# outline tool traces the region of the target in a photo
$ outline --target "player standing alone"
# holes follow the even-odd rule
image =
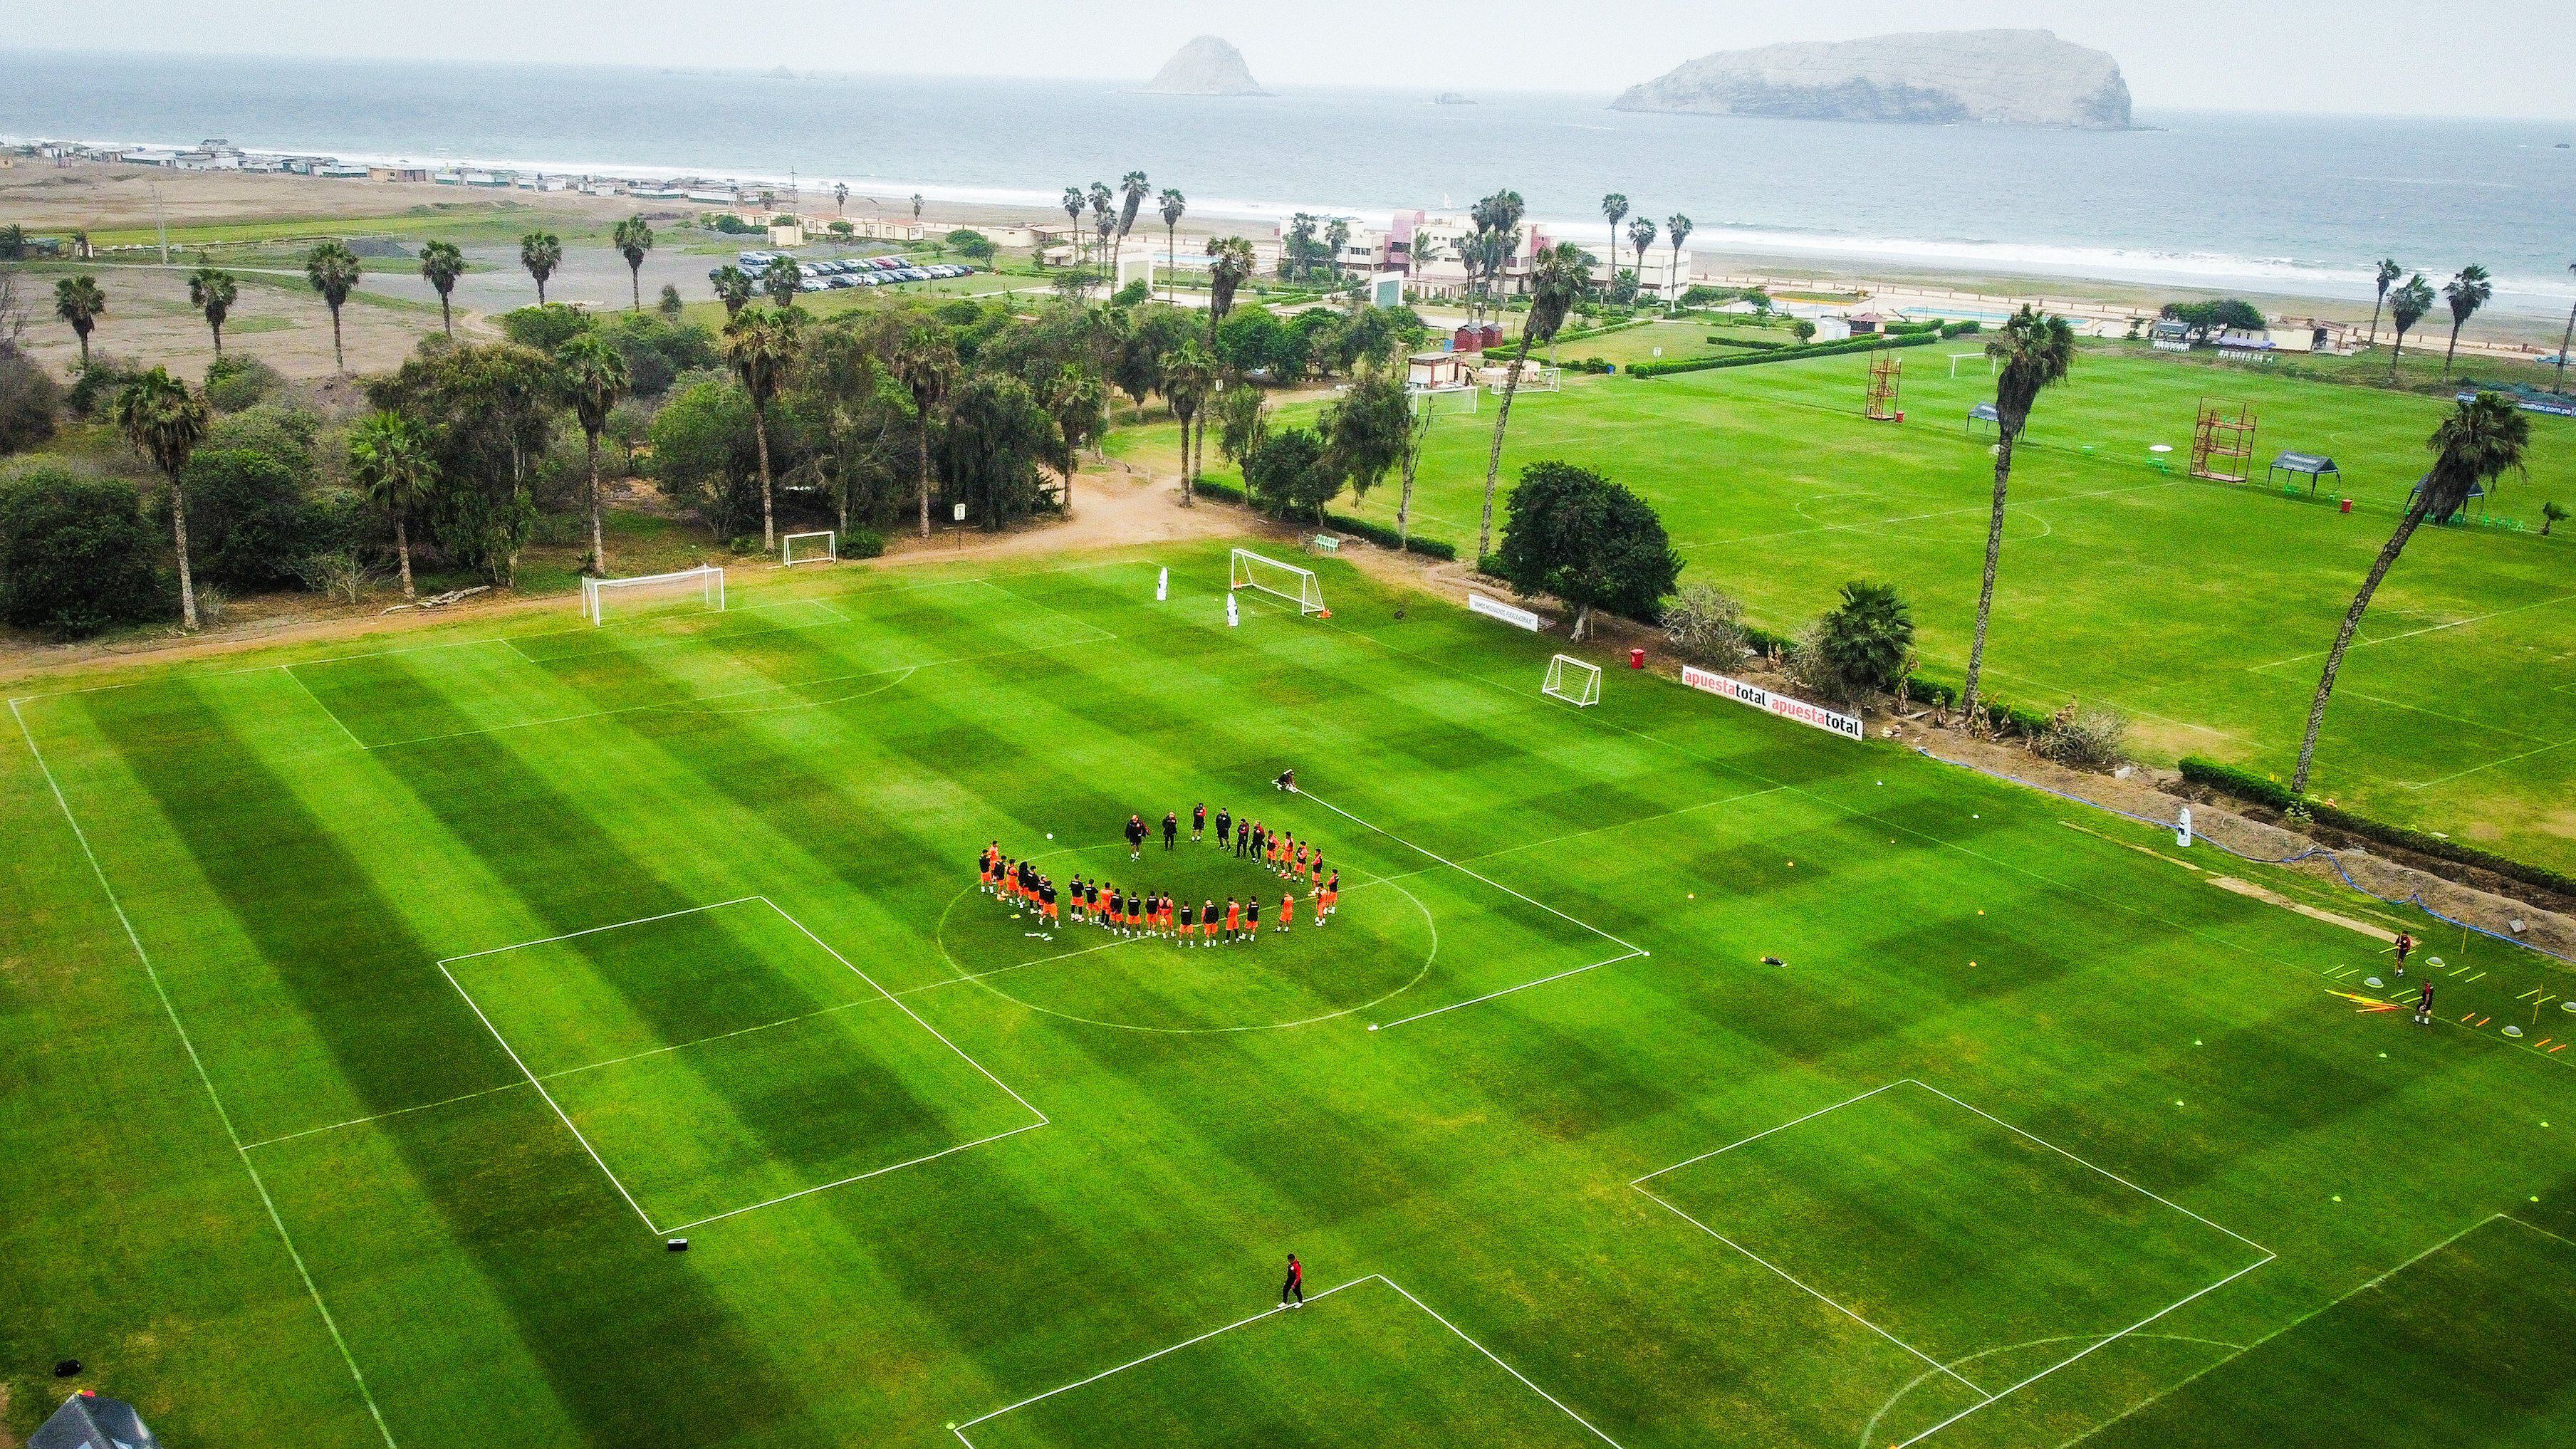
[[[1217,842],[1222,852],[1230,843],[1232,820],[1228,807],[1219,807],[1216,819]]]
[[[1302,1266],[1293,1252],[1288,1255],[1286,1277],[1281,1290],[1280,1299],[1282,1307],[1302,1307],[1304,1303]]]
[[[1131,860],[1139,859],[1141,855],[1141,847],[1146,834],[1146,829],[1139,815],[1131,813],[1130,821],[1126,824],[1124,832],[1131,851]]]
[[[1207,809],[1203,802],[1194,804],[1191,822],[1191,843],[1202,843],[1207,822]]]
[[[2401,931],[2395,941],[2396,966],[2394,975],[2404,977],[2406,960],[2416,943],[2409,933]]]
[[[1161,827],[1164,848],[1168,851],[1174,848],[1178,831],[1177,813],[1168,810]]]

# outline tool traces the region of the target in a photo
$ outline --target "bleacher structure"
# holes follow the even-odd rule
[[[1902,422],[1901,387],[1902,358],[1890,351],[1873,358],[1870,369],[1864,417],[1875,421]]]
[[[2248,482],[2257,432],[2257,416],[2250,403],[2236,403],[2232,415],[2223,404],[2215,404],[2204,398],[2199,404],[2189,467],[2190,476],[2231,484],[2242,484]]]

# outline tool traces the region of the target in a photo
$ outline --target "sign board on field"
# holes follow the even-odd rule
[[[1487,616],[1532,632],[1544,629],[1545,621],[1535,612],[1504,603],[1471,590],[1468,601],[1471,612]]]
[[[966,520],[967,512],[967,504],[960,502],[953,505],[953,521],[961,524]]]
[[[1860,719],[1782,695],[1714,672],[1687,665],[1682,670],[1683,683],[1693,688],[1720,696],[1854,740],[1865,739],[1865,727]]]

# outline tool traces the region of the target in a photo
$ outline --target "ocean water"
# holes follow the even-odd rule
[[[1552,232],[1605,247],[1599,196],[1616,189],[1657,220],[1679,211],[1696,219],[1692,250],[1794,256],[1857,268],[1896,264],[2369,298],[2371,263],[2389,255],[2439,281],[2472,260],[2497,274],[2499,309],[2562,314],[2576,296],[2575,124],[2147,112],[2131,133],[1866,125],[1619,113],[1591,94],[1476,94],[1474,106],[1435,106],[1424,92],[1299,90],[1261,99],[1144,96],[1130,83],[800,73],[797,77],[673,70],[0,52],[0,137],[184,144],[215,136],[255,149],[623,173],[692,173],[823,187],[842,180],[862,197],[1053,203],[1064,187],[1141,171],[1188,194],[1195,216],[1263,218],[1302,208],[1371,218],[1399,208],[1457,206],[1509,185]]]

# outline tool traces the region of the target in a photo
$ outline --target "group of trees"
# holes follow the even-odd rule
[[[1148,199],[1154,199],[1167,229],[1167,254],[1176,256],[1177,223],[1186,212],[1186,198],[1176,189],[1164,188],[1157,197],[1144,171],[1128,171],[1115,189],[1105,182],[1065,187],[1061,204],[1074,231],[1075,260],[1062,284],[1070,298],[1086,298],[1095,276],[1104,293],[1115,287],[1120,254]],[[1086,263],[1083,231],[1085,210],[1091,214],[1092,243]]]
[[[2369,345],[2376,345],[2379,320],[2384,312],[2394,328],[2389,377],[2395,379],[2407,334],[2433,310],[2438,294],[2420,271],[2409,276],[2406,268],[2394,259],[2382,259],[2375,269],[2376,298]],[[2447,378],[2454,361],[2460,331],[2493,297],[2492,277],[2483,265],[2468,264],[2438,291],[2439,300],[2448,306],[2452,322],[2442,375]],[[2576,316],[2571,316],[2571,332],[2576,332]]]
[[[1667,218],[1660,233],[1654,220],[1641,214],[1628,221],[1625,235],[1637,260],[1632,273],[1622,276],[1617,264],[1621,222],[1630,217],[1631,203],[1626,195],[1614,192],[1603,196],[1600,208],[1609,228],[1611,269],[1614,275],[1612,300],[1624,303],[1633,300],[1639,281],[1648,275],[1647,253],[1661,234],[1668,239],[1670,248],[1663,295],[1677,307],[1679,277],[1678,272],[1682,248],[1695,226],[1690,216],[1678,212]]]

